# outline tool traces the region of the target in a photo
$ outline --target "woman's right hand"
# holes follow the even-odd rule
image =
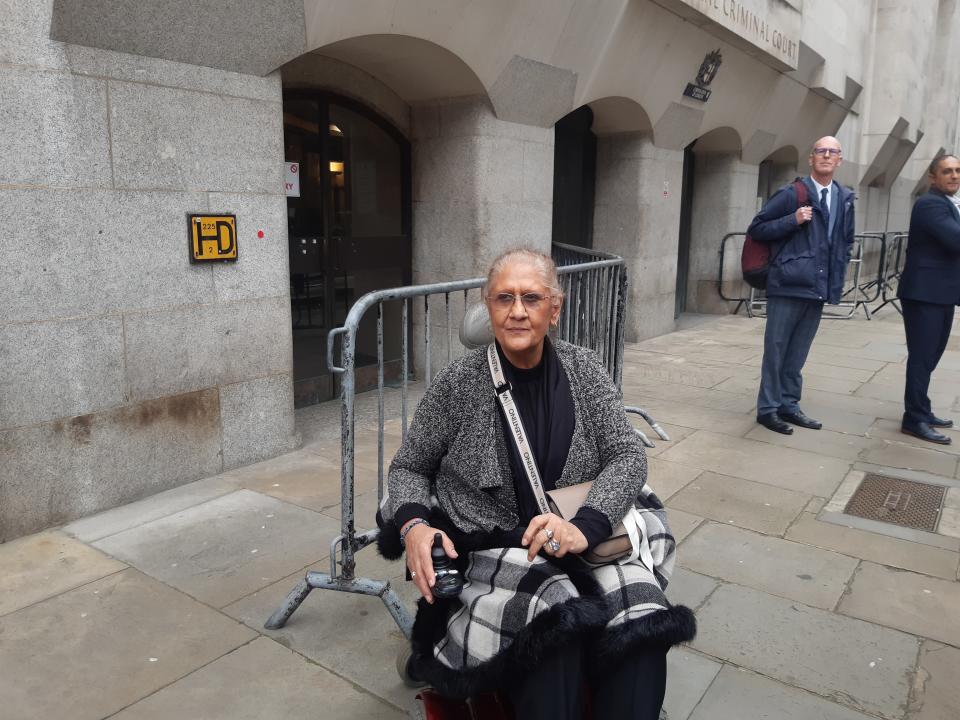
[[[431,590],[435,583],[436,579],[433,569],[431,553],[435,534],[439,532],[442,536],[444,550],[451,559],[458,556],[453,543],[445,533],[426,524],[420,523],[409,529],[405,537],[406,561],[413,581],[428,603],[433,603],[434,599]]]

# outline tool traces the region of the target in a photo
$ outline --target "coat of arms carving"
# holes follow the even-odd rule
[[[695,82],[701,87],[706,87],[710,85],[717,73],[722,61],[722,57],[719,48],[707,54],[700,66],[695,78]]]

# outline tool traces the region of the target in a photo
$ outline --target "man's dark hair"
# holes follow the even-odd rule
[[[941,153],[934,157],[934,158],[930,164],[928,170],[928,175],[935,175],[943,161],[949,158],[958,159],[955,155],[948,153]]]

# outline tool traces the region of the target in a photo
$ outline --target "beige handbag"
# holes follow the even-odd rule
[[[633,548],[630,535],[622,521],[612,532],[610,537],[580,556],[587,562],[594,565],[598,565],[614,563],[631,555]],[[574,517],[585,502],[593,483],[587,482],[545,492],[551,512],[567,520]]]

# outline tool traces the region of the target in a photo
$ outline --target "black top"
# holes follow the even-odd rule
[[[575,409],[568,379],[549,339],[545,337],[543,357],[538,365],[530,369],[514,367],[504,355],[498,343],[497,348],[506,380],[510,383],[515,401],[545,489],[549,491],[556,487],[565,466],[575,426]],[[518,504],[521,530],[525,530],[530,520],[540,512],[514,440],[501,407],[498,403]],[[607,538],[611,533],[610,523],[603,514],[590,508],[582,508],[570,522],[579,528],[586,538],[590,547]]]

